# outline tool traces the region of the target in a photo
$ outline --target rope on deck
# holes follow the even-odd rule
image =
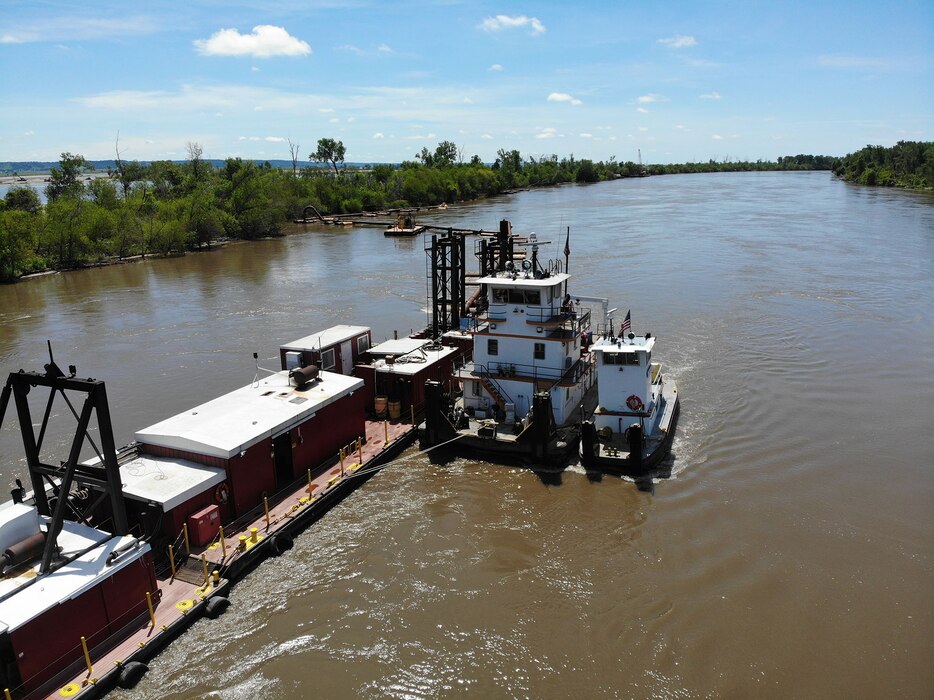
[[[400,462],[429,453],[434,450],[450,444],[466,436],[462,434],[447,441],[410,455],[393,460],[384,464],[357,471],[350,474],[345,475],[345,478],[351,478],[371,474],[380,471]]]

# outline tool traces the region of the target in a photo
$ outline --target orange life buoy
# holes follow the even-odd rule
[[[633,411],[640,411],[643,409],[644,405],[641,399],[636,395],[631,395],[626,399],[626,404],[629,409]]]
[[[221,482],[216,488],[214,493],[215,501],[220,504],[226,503],[229,498],[229,489],[226,482]]]

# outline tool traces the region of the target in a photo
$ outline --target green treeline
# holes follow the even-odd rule
[[[915,142],[899,141],[895,146],[888,148],[880,146],[868,146],[837,161],[833,169],[835,174],[849,181],[867,185],[904,187],[917,189],[934,187],[934,142]]]
[[[468,201],[525,188],[661,174],[769,170],[829,170],[837,163],[832,157],[803,155],[782,157],[776,162],[716,162],[645,166],[631,162],[603,162],[559,156],[523,157],[518,150],[499,150],[494,164],[484,164],[477,155],[466,161],[455,143],[443,141],[432,151],[425,147],[414,159],[398,165],[380,164],[362,170],[344,166],[345,145],[333,139],[320,139],[310,158],[324,167],[302,167],[293,146],[292,168],[279,168],[231,157],[218,166],[202,159],[200,144],[187,143],[189,160],[144,163],[116,160],[107,177],[87,178],[93,168],[83,156],[65,153],[49,178],[44,206],[32,187],[13,187],[0,202],[0,281],[8,281],[34,271],[71,268],[134,256],[183,254],[225,239],[252,239],[279,234],[282,223],[299,217],[310,203],[326,216]]]

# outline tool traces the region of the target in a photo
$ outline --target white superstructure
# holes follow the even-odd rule
[[[590,327],[590,311],[576,307],[564,291],[571,275],[561,272],[548,275],[534,274],[528,262],[523,270],[508,270],[484,277],[477,281],[487,289],[487,308],[474,332],[473,360],[456,374],[463,383],[463,407],[477,417],[521,420],[530,410],[535,392],[550,392],[554,422],[559,425],[566,422],[579,407],[584,394],[593,382],[593,367],[588,357],[582,357],[582,340]]]

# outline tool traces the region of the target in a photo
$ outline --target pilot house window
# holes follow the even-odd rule
[[[609,353],[603,352],[603,364],[608,365],[639,365],[639,358],[637,353]]]

